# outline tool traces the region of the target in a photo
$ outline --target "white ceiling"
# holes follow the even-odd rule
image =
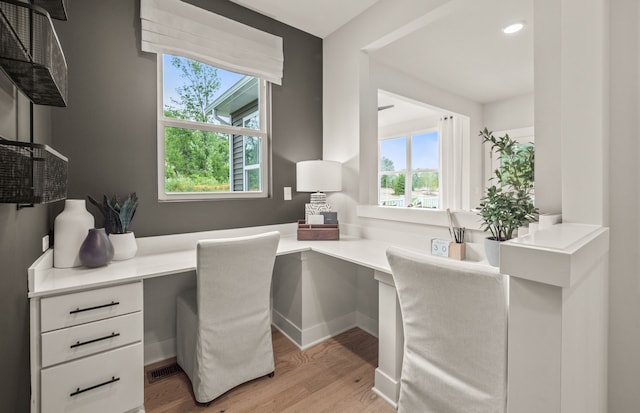
[[[319,37],[324,38],[336,30],[374,4],[380,0],[230,0],[236,3],[294,27]]]
[[[441,112],[433,109],[423,104],[380,90],[378,92],[378,107],[382,108],[386,106],[393,106],[388,108],[378,111],[378,127],[386,127],[420,119],[429,119],[436,118],[445,115]]]
[[[456,2],[459,6],[454,11],[401,39],[383,48],[371,53],[372,58],[438,87],[480,103],[487,103],[515,96],[533,92],[533,0],[465,0]],[[501,28],[516,21],[525,21],[525,28],[515,35],[504,35]]]

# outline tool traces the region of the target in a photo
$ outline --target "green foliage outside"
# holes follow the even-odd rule
[[[170,192],[229,192],[229,139],[228,135],[183,128],[165,127],[165,191]],[[177,88],[178,99],[172,99],[172,105],[165,105],[164,112],[165,117],[169,118],[207,123],[213,123],[213,113],[207,113],[206,109],[214,100],[214,93],[220,88],[220,81],[217,74],[217,69],[190,59],[173,57],[170,63],[179,70],[184,81],[183,86]]]
[[[439,173],[435,171],[431,172],[412,173],[412,191],[420,190],[420,189],[424,190],[428,193],[436,193],[439,189]]]
[[[480,210],[482,221],[482,229],[491,232],[493,240],[503,241],[513,238],[515,231],[524,224],[534,220],[538,211],[533,202],[535,151],[534,144],[520,145],[506,134],[502,137],[494,137],[492,132],[485,129],[479,133],[483,139],[483,143],[490,143],[492,152],[496,153],[501,160],[501,167],[495,171],[497,184],[493,184],[488,188],[485,197],[481,199]]]
[[[388,158],[383,156],[381,160],[380,169],[382,171],[394,171],[395,167],[393,161]],[[393,176],[389,175],[381,175],[381,188],[393,188]]]
[[[394,181],[393,184],[394,195],[404,195],[405,193],[405,175],[400,173]]]
[[[436,193],[439,189],[439,173],[435,171],[431,172],[420,172],[412,174],[412,190],[423,190],[429,193]],[[404,174],[398,174],[396,175],[381,175],[380,188],[392,188],[394,192],[394,195],[405,195],[405,178]],[[388,158],[383,156],[380,162],[380,170],[383,172],[395,171],[395,167],[393,161]]]

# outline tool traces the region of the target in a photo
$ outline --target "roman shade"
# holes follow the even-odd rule
[[[224,69],[261,78],[272,83],[281,84],[283,68],[282,38],[259,30],[184,2],[177,0],[141,0],[141,47],[143,51],[155,53],[168,53],[190,58]]]

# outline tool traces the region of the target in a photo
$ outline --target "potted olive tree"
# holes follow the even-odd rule
[[[488,189],[480,204],[480,215],[482,219],[482,230],[492,233],[485,241],[485,249],[489,263],[494,266],[499,266],[499,244],[514,237],[519,227],[536,219],[537,211],[533,201],[535,152],[533,144],[521,145],[506,134],[501,137],[496,137],[486,128],[478,134],[483,138],[483,143],[491,145],[491,152],[500,159],[501,166],[494,171],[495,176],[491,178],[492,184]]]
[[[110,198],[104,195],[102,205],[91,196],[86,196],[92,204],[97,207],[103,217],[105,230],[109,237],[114,249],[114,253],[113,260],[125,260],[134,257],[137,252],[137,245],[134,233],[128,229],[134,216],[138,205],[138,199],[136,193],[130,193],[126,199],[120,200],[116,194]]]

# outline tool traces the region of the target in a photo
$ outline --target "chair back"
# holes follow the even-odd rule
[[[197,245],[197,304],[200,328],[206,328],[207,322],[233,321],[234,317],[242,319],[249,315],[264,317],[268,315],[265,311],[270,305],[270,292],[273,268],[280,234],[275,231],[263,234],[233,238],[200,240]],[[220,325],[215,326],[220,331]]]
[[[196,276],[197,282],[198,334],[196,352],[210,359],[215,359],[218,366],[229,366],[230,370],[240,370],[240,366],[263,365],[264,359],[273,358],[271,340],[271,313],[270,309],[271,289],[271,282],[280,233],[276,231],[263,234],[234,238],[203,240],[198,242]],[[207,363],[199,363],[200,368],[206,369]]]
[[[506,412],[507,358],[507,333],[508,319],[504,277],[495,269],[474,264],[423,255],[391,247],[387,253],[397,291],[404,328],[404,350],[398,412],[469,413]]]

